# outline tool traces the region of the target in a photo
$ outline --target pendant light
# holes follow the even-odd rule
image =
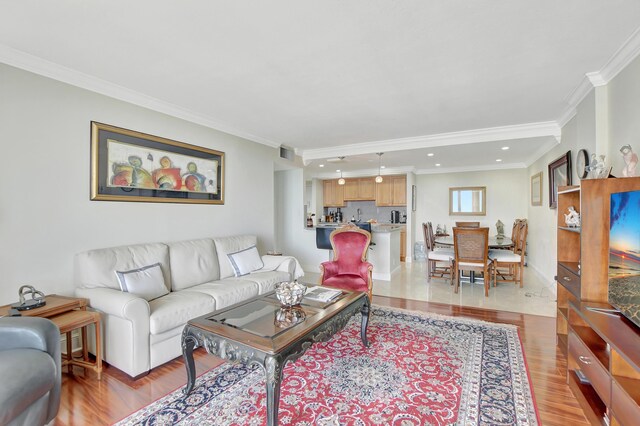
[[[340,178],[338,180],[338,185],[345,185],[345,180],[342,175],[342,169],[340,169]],[[340,160],[341,161],[345,158],[343,155],[342,157],[338,157]]]
[[[381,156],[384,154],[381,152],[377,153],[377,154],[379,158],[379,167],[378,174],[375,178],[375,182],[377,183],[381,183],[383,182],[383,178],[381,175]]]

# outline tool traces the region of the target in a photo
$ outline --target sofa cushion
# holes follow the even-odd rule
[[[77,254],[74,259],[75,287],[84,288],[96,288],[105,287],[120,290],[120,286],[114,271],[128,271],[156,263],[160,263],[167,289],[171,289],[171,278],[168,246],[161,243],[152,243],[91,250]]]
[[[232,254],[256,245],[257,241],[256,236],[234,236],[232,237],[214,238],[214,241],[220,265],[220,279],[223,279],[235,276],[233,267],[227,255]]]
[[[164,282],[163,274],[159,263],[128,271],[115,271],[118,280],[122,291],[128,292],[139,296],[148,301],[161,297],[169,292]]]
[[[234,276],[239,277],[263,268],[264,264],[255,245],[235,253],[228,254],[227,256],[231,263],[234,270]]]
[[[258,286],[255,282],[236,278],[228,279],[211,282],[192,287],[187,291],[194,292],[200,292],[208,295],[214,298],[216,303],[216,311],[258,295]]]
[[[201,239],[170,243],[169,245],[170,261],[172,280],[172,291],[178,291],[200,284],[212,281],[219,279],[220,273],[218,258],[214,244],[213,239]]]
[[[212,312],[216,309],[216,304],[213,298],[208,295],[198,292],[193,292],[189,290],[184,290],[179,292],[173,292],[149,302],[150,312],[150,330],[151,334],[159,334],[178,326],[186,324],[188,320],[207,313]]]
[[[282,271],[256,271],[242,277],[241,279],[255,282],[258,286],[259,294],[263,294],[270,291],[274,290],[276,284],[281,282],[290,281],[290,277],[289,273]]]

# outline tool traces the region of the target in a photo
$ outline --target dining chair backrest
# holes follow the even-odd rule
[[[517,239],[513,241],[515,245],[514,248],[514,252],[518,254],[523,255],[526,250],[526,242],[528,234],[528,224],[525,218],[524,220],[520,220],[517,233]]]
[[[512,231],[511,235],[511,239],[514,243],[515,244],[518,238],[518,235],[517,235],[519,227],[520,221],[520,219],[515,219],[513,223]]]
[[[429,223],[424,223],[422,224],[423,228],[424,239],[426,248],[428,251],[432,251],[433,247],[429,231],[429,224],[431,223],[427,222]]]
[[[435,234],[433,229],[432,222],[427,222],[428,226],[428,232],[432,249],[435,249],[436,245],[435,244]]]
[[[453,227],[454,245],[454,250],[455,260],[458,265],[466,263],[473,264],[486,265],[488,258],[488,235],[489,227],[477,228]]]
[[[456,225],[457,227],[474,228],[479,228],[480,226],[480,222],[470,222],[456,221]]]

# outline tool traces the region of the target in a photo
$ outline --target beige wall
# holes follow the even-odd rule
[[[167,241],[238,234],[256,234],[263,249],[272,247],[274,238],[273,169],[278,150],[29,73],[0,64],[0,139],[2,146],[0,173],[0,304],[15,302],[19,285],[30,284],[47,293],[73,294],[72,266],[74,253],[94,248],[158,241]],[[198,205],[89,201],[90,154],[90,124],[93,120],[219,150],[226,152],[226,205]]]
[[[509,235],[511,231],[511,226],[515,218],[523,218],[527,215],[526,200],[528,195],[526,169],[513,169],[511,170],[416,175],[417,193],[417,209],[415,213],[415,222],[414,237],[415,241],[424,241],[422,223],[429,221],[433,222],[434,230],[437,224],[445,225],[449,231],[456,221],[480,221],[481,225],[490,227],[490,235],[496,235],[495,223],[500,219],[505,225],[505,232]],[[485,186],[487,199],[486,210],[486,216],[449,216],[449,188],[463,186]]]
[[[609,150],[608,157],[613,168],[612,174],[618,177],[622,176],[621,171],[625,164],[619,149],[624,145],[630,144],[636,154],[640,155],[640,57],[638,57],[615,77],[608,85],[609,115]],[[640,176],[640,165],[636,170],[636,176]]]

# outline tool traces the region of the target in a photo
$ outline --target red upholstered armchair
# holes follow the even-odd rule
[[[347,290],[367,292],[370,301],[372,297],[372,265],[366,261],[367,253],[371,240],[371,234],[365,230],[359,228],[352,223],[344,227],[337,229],[330,234],[330,239],[334,254],[334,260],[325,262],[320,265],[321,273],[320,284],[326,286]]]

